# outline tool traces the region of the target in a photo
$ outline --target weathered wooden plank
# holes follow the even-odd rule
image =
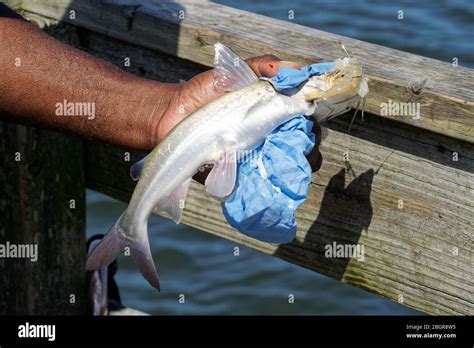
[[[474,211],[473,191],[474,150],[470,144],[371,115],[366,116],[364,123],[358,120],[354,123],[351,135],[347,133],[350,114],[330,122],[330,135],[322,146],[324,162],[320,172],[314,175],[312,188],[307,201],[297,213],[299,227],[297,240],[289,245],[281,246],[260,242],[245,236],[230,228],[223,218],[219,204],[207,197],[203,188],[197,183],[192,184],[187,200],[183,223],[279,257],[393,300],[403,296],[404,304],[432,314],[473,314],[474,288],[472,269],[472,242],[474,227],[472,218]],[[140,47],[124,43],[96,33],[81,29],[78,34],[85,50],[121,66],[125,56],[130,58],[131,64],[126,70],[145,77],[176,82],[182,78],[186,79],[201,71],[204,67]],[[86,183],[88,187],[127,202],[135,186],[128,176],[130,164],[139,159],[142,154],[133,154],[129,163],[124,161],[126,150],[95,143],[88,143],[86,153]],[[362,244],[365,249],[365,260],[325,258],[325,246],[334,242],[341,244]],[[344,152],[348,152],[349,160],[344,162]],[[453,153],[457,153],[459,161],[453,161]],[[403,209],[399,209],[399,200],[403,200]]]
[[[470,142],[474,140],[474,74],[473,70],[420,56],[317,30],[216,4],[193,0],[150,2],[142,0],[91,0],[81,1],[59,0],[39,0],[31,1],[10,0],[9,3],[17,9],[21,9],[68,22],[113,37],[209,66],[213,63],[212,45],[217,40],[223,41],[244,57],[272,52],[284,59],[305,63],[323,60],[332,60],[343,55],[338,42],[343,41],[351,54],[361,60],[369,77],[370,92],[364,109],[374,114],[381,115],[381,104],[391,101],[396,103],[417,102],[420,106],[420,117],[382,115],[392,119]],[[419,85],[425,86],[419,91]],[[70,11],[74,11],[73,18]]]
[[[85,197],[83,167],[83,149],[81,139],[44,130],[0,122],[0,154],[3,160],[0,171],[0,244],[31,245],[37,250],[36,261],[26,258],[0,258],[0,314],[5,315],[35,315],[86,314],[85,274],[84,264],[85,260]]]

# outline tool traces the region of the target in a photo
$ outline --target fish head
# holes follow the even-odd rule
[[[335,60],[333,68],[318,76],[311,76],[308,81],[296,88],[286,90],[280,93],[290,96],[295,99],[306,102],[308,106],[307,116],[311,115],[319,122],[323,122],[350,110],[352,105],[363,99],[368,92],[367,82],[363,75],[363,71],[362,66],[359,60],[355,58],[341,58]]]
[[[343,58],[341,59],[337,59],[334,63],[334,68],[328,71],[324,74],[320,76],[314,76],[311,78],[307,87],[315,87],[317,90],[305,94],[305,99],[308,101],[326,100],[333,97],[340,96],[345,96],[358,93],[362,80],[363,80],[362,67],[358,59],[354,58]]]
[[[284,92],[286,94],[298,99],[302,99],[310,102],[315,101],[324,100],[337,95],[345,95],[359,92],[360,86],[363,81],[362,67],[358,59],[352,58],[343,58],[341,59],[337,59],[334,63],[334,68],[327,71],[324,74],[316,76],[311,76],[307,82],[297,87]],[[362,97],[366,94],[360,96]]]
[[[311,77],[309,82],[303,90],[305,100],[313,104],[312,114],[320,123],[350,110],[351,106],[365,96],[368,92],[368,88],[366,80],[363,75],[363,71],[362,66],[359,60],[355,58],[341,58],[334,61],[334,68],[328,71],[324,75]]]

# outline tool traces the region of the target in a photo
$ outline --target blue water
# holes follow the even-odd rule
[[[474,1],[470,0],[408,1],[388,1],[366,0],[349,1],[345,0],[303,0],[285,1],[277,0],[273,1],[251,0],[215,0],[214,2],[229,6],[288,21],[329,32],[433,58],[451,63],[454,57],[458,58],[459,66],[474,67],[474,47],[472,41],[474,30]],[[295,19],[288,19],[289,11],[293,11]],[[399,11],[403,11],[403,20],[398,19]]]
[[[140,275],[130,258],[123,256],[119,259],[120,270],[117,277],[124,304],[148,313],[161,314],[320,314],[326,315],[353,314],[411,315],[418,312],[364,291],[256,251],[240,246],[240,256],[236,257],[233,253],[236,244],[183,225],[177,225],[163,218],[152,217],[149,227],[151,245],[164,289],[159,293],[152,289]],[[474,1],[412,1],[400,3],[395,1],[386,2],[374,1],[322,1],[296,0],[290,1],[220,0],[216,2],[280,19],[288,20],[288,11],[293,10],[295,15],[294,22],[311,27],[427,56],[448,62],[457,57],[460,65],[474,67],[472,38],[474,18]],[[125,203],[118,202],[98,193],[87,191],[87,234],[104,233],[126,207]],[[180,293],[185,295],[185,303],[181,305],[178,301]],[[403,10],[404,20],[397,20],[398,10]],[[289,293],[295,296],[294,304],[288,304]]]

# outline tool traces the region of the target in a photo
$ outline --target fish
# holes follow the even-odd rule
[[[350,110],[353,103],[357,101],[364,100],[368,92],[368,88],[367,79],[364,77],[361,63],[356,58],[344,58],[338,59],[334,62],[334,68],[324,74],[310,77],[309,81],[302,86],[301,90],[291,96],[294,98],[314,103],[315,108],[311,115],[320,123],[326,122],[335,117]],[[290,91],[284,93],[293,93]]]
[[[128,250],[144,278],[155,288],[160,290],[160,283],[149,244],[147,221],[152,212],[165,211],[178,224],[181,220],[187,191],[192,178],[203,166],[212,165],[212,169],[205,180],[206,192],[211,196],[224,202],[235,189],[239,154],[257,149],[274,129],[298,115],[311,115],[321,122],[347,111],[355,98],[364,96],[365,90],[361,65],[356,58],[345,58],[336,60],[333,69],[322,76],[315,76],[297,88],[279,93],[268,80],[259,79],[248,65],[228,47],[217,41],[215,48],[214,88],[227,93],[201,107],[177,124],[146,157],[131,168],[131,176],[138,181],[128,206],[95,249],[89,254],[86,264],[87,270],[96,270],[111,263],[119,253]]]

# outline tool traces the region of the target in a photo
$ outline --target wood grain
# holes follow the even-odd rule
[[[45,130],[0,122],[0,152],[2,156],[2,165],[0,171],[0,244],[32,244],[37,246],[37,261],[33,262],[26,258],[0,258],[0,315],[81,315],[86,313],[85,272],[85,193],[84,186],[82,141],[69,135],[55,133]],[[21,161],[16,161],[16,153],[21,156]]]

